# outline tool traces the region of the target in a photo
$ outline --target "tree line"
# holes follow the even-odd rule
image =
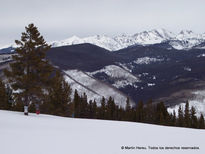
[[[135,107],[130,104],[129,98],[127,98],[126,105],[125,107],[121,107],[116,105],[115,101],[111,96],[107,101],[103,96],[100,102],[100,104],[95,101],[89,100],[89,102],[85,93],[83,95],[79,95],[77,90],[75,90],[73,100],[71,100],[70,96],[71,92],[67,83],[62,83],[64,84],[55,85],[55,91],[50,92],[50,94],[46,95],[45,102],[40,105],[40,109],[41,113],[54,115],[67,117],[95,119],[112,120],[138,122],[153,124],[171,126],[205,129],[205,122],[203,114],[198,118],[196,115],[196,110],[192,105],[191,109],[187,101],[184,109],[184,111],[180,105],[176,115],[175,109],[172,114],[168,112],[166,107],[163,102],[153,104],[151,100],[146,103],[140,101]],[[7,87],[0,81],[0,109],[10,110],[15,111],[23,111],[23,103],[16,103],[12,100],[12,96],[11,89]],[[35,103],[31,103],[29,108],[29,112],[36,112]]]
[[[162,125],[183,127],[198,128],[202,129],[205,128],[204,119],[202,113],[199,119],[196,115],[196,109],[193,107],[189,108],[189,103],[187,102],[184,111],[180,105],[177,117],[175,112],[171,113],[168,112],[166,107],[163,102],[154,105],[151,100],[146,103],[141,102],[143,101],[138,102],[136,106],[130,104],[129,98],[127,98],[126,105],[125,107],[118,106],[114,99],[110,97],[107,99],[103,97],[100,103],[93,100],[88,100],[86,94],[80,95],[76,89],[74,93],[73,99],[71,99],[71,88],[66,82],[60,71],[56,68],[54,68],[46,58],[46,53],[50,48],[38,31],[37,27],[31,24],[26,27],[26,32],[22,33],[21,40],[17,40],[15,41],[18,47],[16,49],[17,54],[12,56],[13,61],[10,65],[9,69],[4,70],[5,77],[4,82],[0,79],[0,109],[16,111],[24,111],[24,115],[28,115],[28,112],[34,112],[39,111],[42,113],[56,115],[60,116],[81,118],[98,119],[115,120],[124,121],[139,122]]]
[[[153,104],[151,100],[146,103],[141,102],[143,101],[138,102],[136,106],[130,104],[129,98],[127,98],[126,104],[125,108],[120,106],[116,105],[115,100],[111,97],[107,100],[103,97],[101,100],[100,105],[97,105],[95,101],[91,101],[91,99],[88,103],[86,93],[79,97],[79,95],[76,89],[75,91],[74,98],[70,105],[74,107],[72,107],[72,115],[79,118],[100,119],[113,120],[126,121],[135,122],[139,122],[153,124],[171,126],[183,127],[194,128],[204,129],[205,128],[205,124],[204,117],[202,114],[199,118],[197,118],[196,113],[196,109],[192,106],[190,110],[189,105],[188,101],[186,104],[184,111],[181,106],[179,107],[178,112],[178,116],[176,116],[175,110],[173,113],[169,113],[166,106],[165,106],[163,102]]]

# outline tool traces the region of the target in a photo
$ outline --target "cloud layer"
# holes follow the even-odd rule
[[[101,1],[91,0],[34,0],[36,1],[29,0],[9,0],[1,2],[0,9],[1,10],[0,17],[1,21],[0,28],[0,45],[13,42],[15,38],[19,40],[21,32],[23,32],[26,25],[32,22],[39,27],[39,29],[44,36],[49,41],[59,39],[63,39],[72,35],[85,36],[97,34],[102,34],[113,35],[121,33],[125,33],[132,34],[140,31],[158,28],[164,28],[176,32],[182,29],[191,29],[198,33],[204,32],[205,22],[204,18],[205,10],[204,8],[205,4],[204,0],[191,1],[183,0],[128,0],[103,0]]]

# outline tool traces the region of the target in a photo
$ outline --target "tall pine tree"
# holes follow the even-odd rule
[[[199,119],[198,126],[199,129],[204,129],[205,127],[205,123],[203,114],[201,114]]]
[[[142,101],[141,101],[137,104],[136,111],[136,121],[139,122],[143,122],[144,120],[144,105]]]
[[[190,121],[190,115],[189,102],[187,101],[185,106],[184,117],[184,121],[185,127],[190,127],[190,123],[191,119]]]
[[[182,127],[184,126],[184,114],[181,106],[180,104],[178,111],[178,117],[177,122],[177,126]]]
[[[131,119],[131,113],[132,115],[131,111],[131,107],[129,99],[129,97],[127,97],[125,111],[126,111],[125,118],[126,121],[130,121]]]
[[[197,128],[198,124],[197,118],[196,115],[196,110],[192,105],[191,110],[191,127],[193,128]]]
[[[9,82],[14,90],[18,92],[15,93],[15,101],[19,102],[24,104],[24,111],[25,115],[28,115],[28,106],[32,103],[41,103],[42,101],[43,96],[45,92],[45,87],[50,84],[49,83],[49,79],[51,78],[51,74],[53,70],[52,66],[49,63],[47,59],[46,61],[46,53],[50,48],[50,46],[46,43],[44,39],[41,35],[38,30],[34,25],[35,24],[29,24],[26,28],[25,26],[26,32],[22,32],[21,40],[16,40],[15,42],[18,47],[16,49],[16,53],[18,54],[13,55],[12,58],[14,62],[10,64],[10,69],[5,70],[4,72],[7,77]]]

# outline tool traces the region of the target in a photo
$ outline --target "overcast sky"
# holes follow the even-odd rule
[[[23,32],[25,26],[32,22],[37,26],[47,41],[64,39],[74,35],[80,36],[81,37],[98,34],[105,34],[111,36],[124,33],[127,34],[133,34],[145,30],[149,30],[157,28],[164,28],[174,32],[178,32],[182,29],[187,29],[192,30],[197,33],[201,33],[205,32],[205,0],[0,0],[0,45],[2,45],[14,42],[15,39],[19,39],[21,32]]]

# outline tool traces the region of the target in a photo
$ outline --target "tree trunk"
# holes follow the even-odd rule
[[[24,115],[28,115],[28,105],[25,105],[24,108]]]
[[[29,106],[28,99],[28,98],[27,95],[24,103],[24,115],[27,115],[28,117],[28,104]]]

